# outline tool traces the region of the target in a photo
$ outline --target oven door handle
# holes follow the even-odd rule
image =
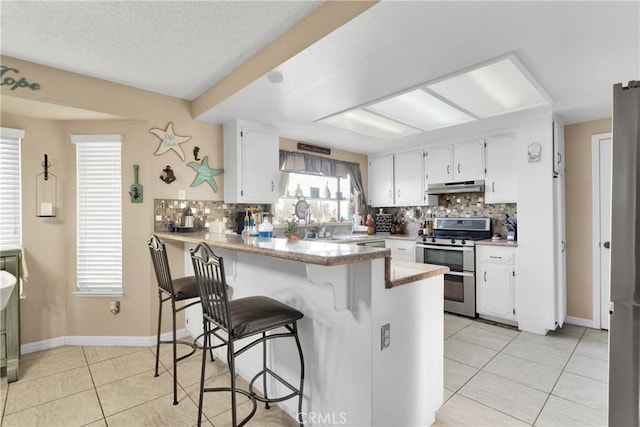
[[[458,276],[469,277],[474,277],[475,275],[475,273],[471,272],[462,272],[450,271],[444,274],[447,275]]]
[[[474,249],[473,247],[465,246],[459,246],[455,247],[445,246],[431,245],[417,244],[416,246],[417,248],[432,249],[438,250],[457,251],[473,251]]]

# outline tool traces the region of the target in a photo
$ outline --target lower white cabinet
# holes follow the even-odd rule
[[[413,240],[389,239],[385,239],[385,247],[391,250],[391,254],[392,260],[401,261],[415,262],[415,241]]]
[[[493,319],[513,321],[517,319],[514,302],[515,298],[516,248],[512,247],[481,245],[476,245],[476,299],[477,311],[480,316],[486,316]]]

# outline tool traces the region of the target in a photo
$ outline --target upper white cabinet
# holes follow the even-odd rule
[[[413,152],[401,153],[394,155],[394,204],[398,206],[408,206],[419,205],[424,202],[424,180],[422,179],[423,173],[423,151],[411,151]]]
[[[485,203],[515,203],[517,198],[516,150],[517,146],[517,141],[515,135],[506,135],[486,139],[486,166],[485,189]]]
[[[484,178],[484,139],[458,143],[452,145],[430,148],[426,149],[425,166],[425,175],[427,183],[441,183],[463,181],[467,181]]]
[[[427,183],[442,183],[452,181],[452,170],[451,166],[453,157],[453,146],[449,145],[447,146],[429,148],[426,150],[424,163],[425,167],[425,175]]]
[[[279,137],[276,129],[271,127],[239,120],[234,120],[225,124],[223,128],[224,136],[224,163],[225,167],[224,188],[224,200],[228,203],[276,203],[279,196]]]
[[[484,139],[454,144],[453,153],[453,177],[454,181],[465,181],[484,178]]]
[[[369,204],[376,207],[393,206],[408,206],[419,205],[424,202],[423,161],[423,154],[421,150],[391,155],[387,155],[369,158],[368,176],[369,180]]]
[[[386,155],[378,157],[370,157],[368,162],[369,204],[376,207],[392,206],[394,201],[393,194],[393,155]]]

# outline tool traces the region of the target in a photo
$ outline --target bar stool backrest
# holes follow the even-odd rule
[[[191,252],[194,271],[202,305],[203,315],[207,320],[220,327],[226,332],[230,333],[231,319],[229,307],[229,301],[228,288],[225,274],[223,257],[218,257],[206,243],[199,243]]]
[[[167,293],[173,296],[174,295],[174,291],[169,264],[167,257],[165,245],[157,236],[153,235],[149,240],[148,243],[157,281],[159,287]]]

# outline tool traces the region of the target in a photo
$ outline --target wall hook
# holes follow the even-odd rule
[[[160,176],[160,179],[164,182],[168,184],[169,184],[175,181],[176,179],[174,172],[168,164],[163,171],[163,175]]]

